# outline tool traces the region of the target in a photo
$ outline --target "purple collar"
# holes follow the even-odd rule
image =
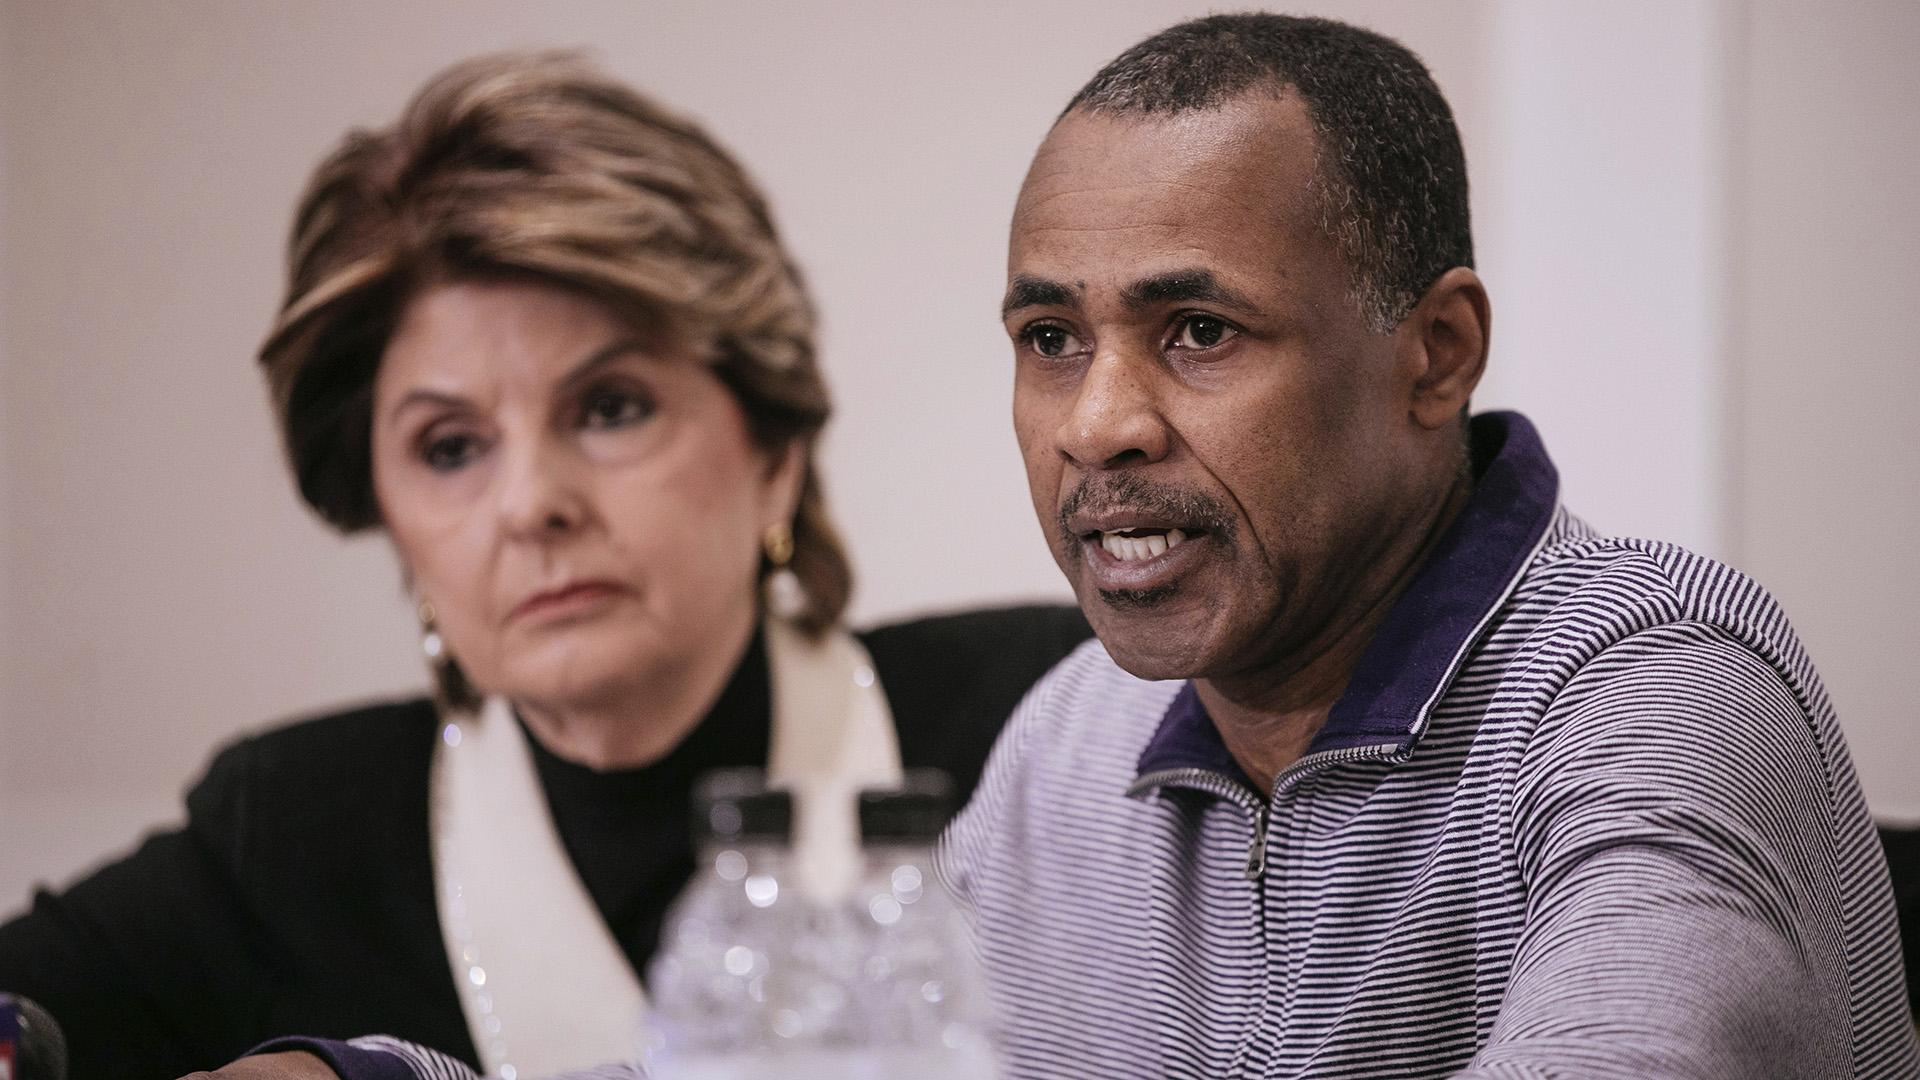
[[[1475,486],[1467,505],[1444,533],[1361,656],[1345,691],[1308,748],[1308,754],[1364,747],[1390,747],[1409,753],[1424,730],[1429,712],[1463,662],[1472,645],[1524,571],[1555,516],[1558,475],[1531,423],[1516,412],[1493,412],[1475,416],[1470,424]],[[1174,770],[1200,769],[1245,782],[1245,776],[1227,749],[1190,681],[1175,698],[1138,762],[1140,779]]]

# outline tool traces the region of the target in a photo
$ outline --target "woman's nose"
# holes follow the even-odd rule
[[[508,451],[500,477],[497,506],[504,530],[512,536],[531,539],[543,539],[575,531],[585,522],[591,510],[582,477],[580,456],[547,440],[532,440]]]
[[[1076,389],[1075,398],[1056,437],[1062,453],[1076,466],[1089,470],[1124,467],[1162,460],[1169,451],[1171,440],[1154,391],[1153,363],[1117,351],[1097,353],[1088,365]]]

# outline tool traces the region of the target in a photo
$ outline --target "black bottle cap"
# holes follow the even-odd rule
[[[865,843],[906,842],[931,845],[956,811],[951,777],[939,769],[907,769],[900,789],[868,789],[860,794],[859,815],[862,838]]]
[[[768,789],[764,770],[752,768],[735,768],[706,773],[696,784],[693,799],[694,807],[693,834],[696,844],[753,841],[787,843],[792,820],[792,801],[788,791]]]

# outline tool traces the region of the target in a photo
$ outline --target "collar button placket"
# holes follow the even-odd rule
[[[1288,896],[1290,887],[1297,885],[1289,865],[1289,824],[1298,819],[1299,789],[1276,790],[1262,805],[1264,826],[1261,842],[1263,873],[1254,886],[1261,919],[1259,939],[1262,946],[1262,999],[1250,1033],[1247,1066],[1242,1075],[1250,1079],[1287,1075],[1286,1034],[1289,1029],[1297,964],[1289,918],[1299,907],[1297,896]]]
[[[1276,957],[1272,950],[1270,893],[1272,876],[1269,854],[1271,805],[1249,789],[1245,799],[1236,799],[1247,813],[1250,831],[1245,876],[1253,922],[1251,937],[1260,953],[1256,958],[1260,974],[1256,1007],[1251,1014],[1252,1020],[1236,1049],[1229,1075],[1247,1080],[1257,1080],[1266,1075],[1268,1062],[1271,1058],[1273,1026],[1268,1019],[1276,994],[1274,967]]]
[[[1269,809],[1265,804],[1252,809],[1252,831],[1249,847],[1246,869],[1246,875],[1250,881],[1255,882],[1257,890],[1266,870],[1268,857],[1267,850],[1267,842]]]

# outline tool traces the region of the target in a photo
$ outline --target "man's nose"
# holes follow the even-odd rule
[[[552,439],[535,438],[523,440],[506,452],[500,475],[497,506],[504,531],[517,538],[541,540],[576,531],[585,521],[590,509],[583,484],[579,455]]]
[[[1114,350],[1095,353],[1078,385],[1075,400],[1058,433],[1058,444],[1064,457],[1083,469],[1119,468],[1159,461],[1167,455],[1171,441],[1155,390],[1154,361]]]

